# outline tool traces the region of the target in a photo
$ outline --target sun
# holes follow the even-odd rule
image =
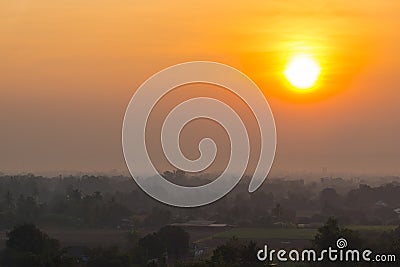
[[[297,55],[292,57],[286,67],[284,71],[284,75],[291,85],[298,89],[303,90],[307,90],[313,87],[316,83],[319,77],[321,72],[321,68],[316,60],[312,56],[308,55]]]

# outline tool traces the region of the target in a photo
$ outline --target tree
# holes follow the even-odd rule
[[[168,225],[160,229],[157,233],[167,249],[168,255],[174,255],[175,257],[179,257],[187,253],[189,246],[189,240],[190,238],[188,233],[181,228],[176,226],[172,226]]]
[[[386,232],[382,233],[378,238],[373,238],[368,245],[368,247],[376,253],[390,255],[395,255],[397,261],[400,259],[400,249],[399,251],[400,243],[400,227],[399,225],[396,229]],[[392,267],[398,266],[398,262],[386,262],[384,266],[390,267],[394,266]]]
[[[20,267],[45,266],[64,266],[70,263],[70,259],[63,257],[58,240],[50,238],[48,235],[42,232],[32,224],[23,224],[15,227],[11,232],[7,234],[8,239],[6,242],[6,248],[3,252],[2,257],[2,261],[3,265],[12,267],[16,266]]]
[[[31,196],[25,197],[24,195],[20,195],[20,196],[17,201],[17,210],[16,208],[17,218],[18,222],[26,222],[26,221],[31,223],[36,221],[38,218],[40,214],[40,208],[37,203],[35,199]]]
[[[4,211],[5,212],[0,215],[0,222],[2,226],[6,226],[7,227],[12,226],[15,220],[15,211],[16,213],[15,204],[15,200],[12,193],[9,191],[8,190],[4,197],[4,200],[2,204],[2,208]]]
[[[340,236],[340,228],[339,228],[337,220],[332,217],[330,217],[325,224],[325,225],[318,229],[318,233],[317,234],[312,242],[314,246],[322,250],[323,249],[327,248],[334,245],[336,241]]]
[[[218,247],[214,250],[211,258],[211,262],[210,266],[232,266],[250,267],[265,266],[264,263],[258,260],[256,255],[260,248],[258,248],[255,242],[251,241],[247,244],[245,244],[236,238],[232,238],[224,244]]]
[[[176,184],[182,185],[186,185],[187,186],[188,179],[185,172],[181,170],[174,170],[173,172],[167,171],[164,172],[163,175],[166,179]]]
[[[8,190],[4,198],[4,201],[7,209],[14,209],[14,199],[13,194],[9,191]]]
[[[225,244],[217,247],[213,252],[211,259],[212,262],[218,264],[216,265],[229,266],[236,263],[237,264],[240,262],[241,250],[242,245],[241,244],[237,238],[232,238]]]
[[[282,210],[280,203],[277,203],[275,207],[275,208],[272,209],[272,213],[275,218],[279,220],[281,218]]]
[[[346,249],[362,249],[362,241],[359,235],[359,233],[346,228],[340,228],[336,219],[330,217],[325,224],[325,225],[318,229],[318,233],[317,234],[312,242],[314,249],[318,251],[321,251],[330,247],[335,248],[337,243],[337,240],[341,238],[346,239],[347,243]],[[357,262],[351,262],[345,265],[343,262],[333,263],[325,259],[326,260],[321,262],[321,266],[357,266]]]
[[[115,248],[103,249],[95,249],[90,252],[90,259],[87,264],[88,267],[128,267],[132,266],[132,264],[131,257],[126,253],[122,252],[117,248],[113,247]]]
[[[151,259],[160,258],[165,251],[166,250],[165,246],[157,233],[153,233],[147,235],[139,240],[139,245],[146,251],[147,259]]]
[[[181,228],[176,226],[165,226],[155,233],[149,234],[139,240],[139,246],[142,247],[146,252],[148,260],[149,259],[161,258],[166,251],[168,255],[172,255],[178,258],[188,252],[189,246],[189,234]]]
[[[321,250],[329,247],[333,247],[336,245],[336,241],[340,238],[343,238],[347,240],[349,247],[360,248],[362,241],[360,237],[358,232],[345,228],[340,228],[336,219],[332,217],[330,217],[325,224],[325,225],[318,229],[318,233],[317,234],[312,242],[315,247]]]
[[[320,193],[320,202],[324,203],[326,202],[329,204],[333,205],[337,205],[339,200],[339,196],[334,188],[324,188]]]
[[[22,225],[15,227],[11,232],[7,234],[8,239],[6,242],[7,249],[8,248],[24,252],[31,252],[36,254],[41,253],[45,251],[52,250],[56,250],[59,248],[59,244],[57,240],[49,238],[46,234],[42,232],[32,224],[22,224]]]
[[[258,260],[256,255],[260,248],[258,248],[256,243],[254,241],[250,241],[249,243],[243,246],[241,253],[241,258],[240,260],[241,266],[251,266],[253,267],[258,266],[264,266],[264,263],[263,263]]]

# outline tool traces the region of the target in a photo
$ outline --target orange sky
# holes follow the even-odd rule
[[[106,171],[112,169],[125,170],[120,139],[122,121],[125,109],[135,89],[149,76],[165,67],[185,61],[200,60],[216,61],[230,65],[244,72],[258,84],[265,94],[274,112],[278,133],[278,147],[273,171],[320,171],[325,166],[331,171],[351,171],[355,173],[399,174],[400,150],[399,88],[400,48],[400,3],[396,1],[294,1],[247,1],[242,3],[231,1],[125,1],[89,0],[51,1],[47,0],[27,1],[0,1],[0,126],[0,172],[59,170]],[[300,95],[286,86],[281,73],[289,56],[300,51],[306,51],[313,54],[321,64],[323,74],[318,88],[311,93]]]

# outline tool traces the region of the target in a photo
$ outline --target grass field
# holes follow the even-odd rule
[[[348,228],[352,230],[363,232],[373,231],[374,232],[381,232],[394,230],[394,229],[399,226],[393,225],[349,225],[345,227]]]
[[[313,238],[318,231],[315,229],[309,229],[287,228],[236,228],[227,231],[216,234],[213,238],[229,238],[236,237],[240,239],[277,239],[308,240]]]
[[[278,239],[303,240],[308,240],[313,239],[316,234],[318,230],[316,229],[310,229],[288,228],[236,228],[215,234],[213,238],[226,239],[234,237],[241,239]],[[384,225],[350,225],[345,227],[357,231],[361,233],[368,233],[373,232],[377,233],[392,230],[396,228],[396,226]]]

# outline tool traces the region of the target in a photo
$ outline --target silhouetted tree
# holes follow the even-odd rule
[[[60,247],[59,242],[55,239],[50,238],[48,235],[42,232],[32,224],[23,224],[15,227],[11,232],[7,234],[6,248],[2,254],[2,262],[3,266],[16,267],[30,267],[55,266],[53,267],[62,266],[70,266],[71,260],[63,256]]]
[[[87,263],[87,267],[129,267],[133,266],[132,264],[132,260],[129,254],[125,253],[121,251],[117,248],[113,247],[114,248],[104,249],[96,249],[92,250],[89,254],[89,260]]]
[[[158,234],[154,233],[147,235],[139,240],[139,245],[143,248],[144,248],[147,259],[151,259],[160,258],[166,250],[166,248],[159,236]]]
[[[256,256],[258,251],[260,248],[257,247],[255,242],[251,241],[247,244],[244,243],[236,238],[232,238],[222,245],[217,247],[213,252],[211,259],[211,262],[206,266],[217,266],[234,267],[238,266],[243,267],[251,267],[264,266],[265,263],[258,260]]]
[[[318,229],[318,232],[315,237],[312,241],[313,246],[317,251],[321,251],[330,247],[336,247],[336,243],[339,238],[343,238],[347,241],[348,247],[347,245],[346,249],[362,249],[363,243],[358,233],[349,229],[339,227],[337,220],[331,217],[330,217],[325,224],[325,225]],[[342,262],[331,262],[326,259],[317,265],[322,266],[358,266],[357,262],[344,263]]]
[[[188,233],[181,228],[176,226],[166,226],[162,228],[157,232],[157,233],[167,249],[168,255],[174,255],[175,257],[179,257],[187,253],[189,246],[189,240],[190,238]]]

